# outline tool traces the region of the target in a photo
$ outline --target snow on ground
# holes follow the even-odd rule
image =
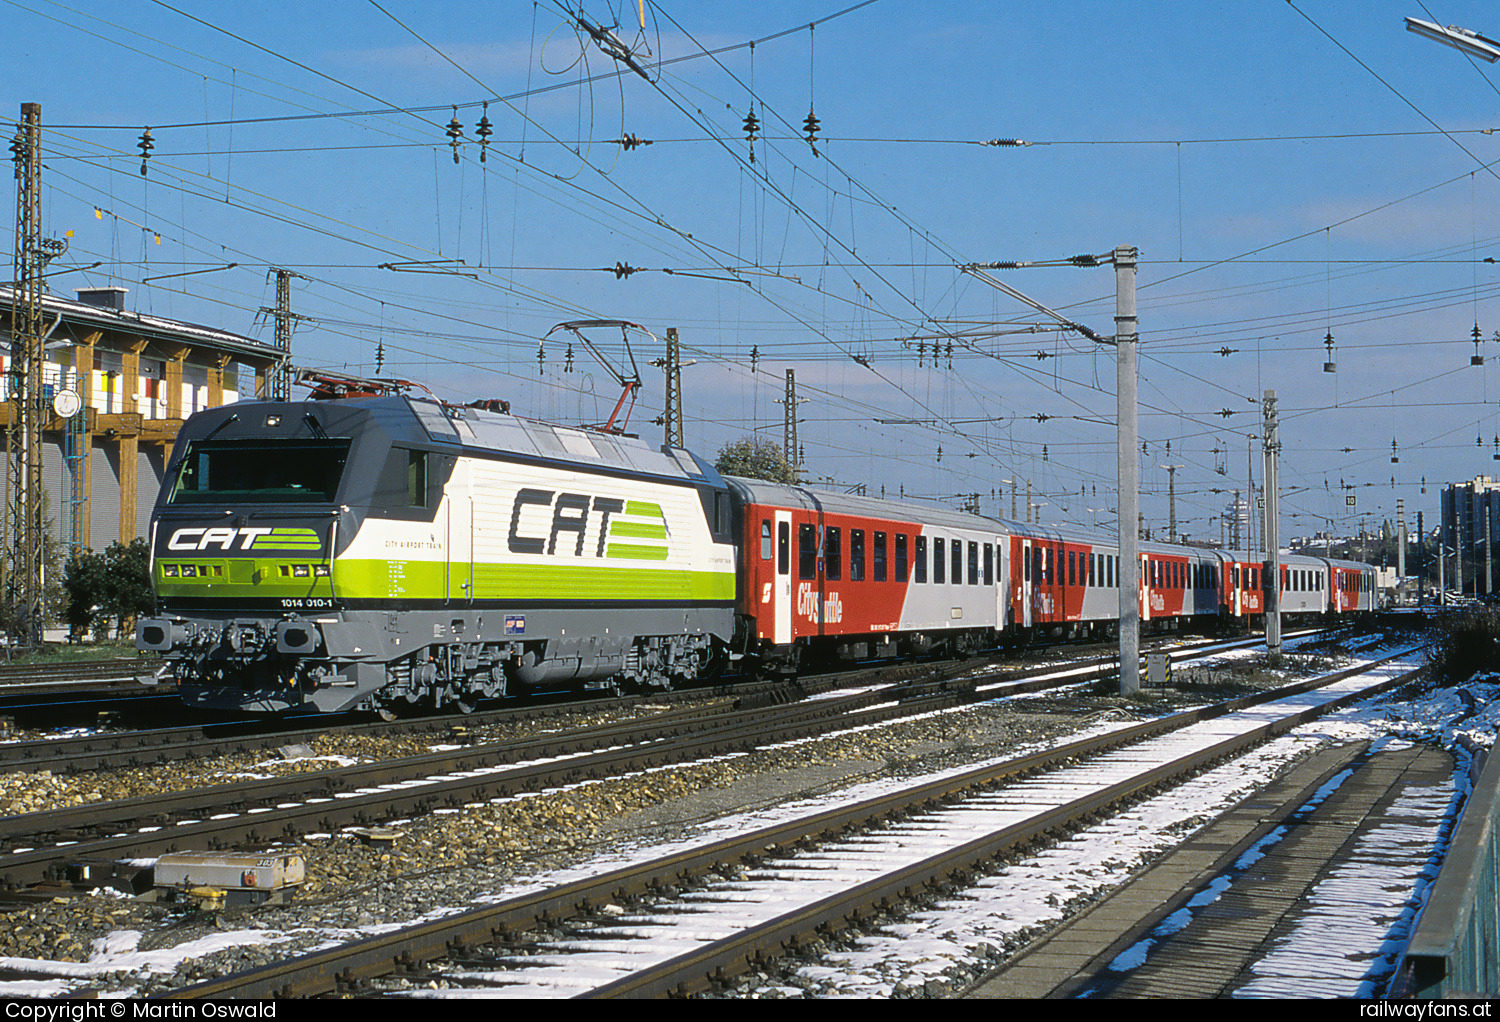
[[[854,950],[837,952],[798,972],[798,988],[857,997],[889,996],[900,986],[915,987],[961,963],[973,964],[991,958],[993,949],[1013,942],[1027,931],[1062,918],[1066,904],[1123,882],[1137,865],[1181,841],[1183,837],[1275,776],[1288,762],[1325,742],[1381,738],[1438,741],[1448,745],[1461,732],[1488,743],[1500,718],[1500,682],[1488,679],[1461,690],[1442,690],[1407,704],[1366,703],[1320,719],[1010,867],[935,909],[916,913],[884,932],[861,939]],[[490,901],[506,899],[654,856],[701,844],[975,767],[971,764],[919,778],[887,778],[863,783],[837,793],[721,818],[698,827],[689,837],[666,845],[625,847],[577,867],[532,878],[495,892]],[[280,942],[309,931],[242,930],[216,934],[204,939],[214,947],[190,945],[143,953],[127,934],[112,935],[85,965],[0,959],[0,968],[83,978],[111,971],[170,972],[182,961],[227,946]],[[50,996],[76,983],[0,982],[0,996]],[[363,933],[328,932],[329,940],[349,940]],[[429,913],[429,917],[472,907],[455,905]],[[1103,732],[1122,726],[1116,721],[1095,729]],[[1011,756],[1033,751],[1040,746],[1012,751]],[[1371,955],[1386,954],[1377,944]]]

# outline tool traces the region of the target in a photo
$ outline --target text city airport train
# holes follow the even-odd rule
[[[732,662],[766,673],[787,673],[814,661],[973,649],[1040,638],[1108,633],[1117,616],[1119,559],[1114,537],[1079,529],[1024,525],[907,501],[875,499],[722,476],[689,450],[656,446],[626,435],[526,420],[495,402],[459,407],[400,393],[335,400],[232,404],[195,414],[179,433],[152,519],[151,568],[159,610],[137,627],[137,646],[160,652],[188,705],[260,712],[398,711],[418,706],[472,707],[480,700],[541,688],[661,688],[716,673]],[[1241,624],[1263,612],[1263,565],[1251,554],[1142,542],[1140,614],[1144,629]],[[1367,564],[1291,555],[1282,567],[1284,613],[1309,617],[1374,609],[1374,572]]]

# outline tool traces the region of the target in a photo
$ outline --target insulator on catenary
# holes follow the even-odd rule
[[[148,125],[144,130],[143,134],[139,138],[139,147],[141,151],[141,159],[142,159],[140,171],[141,176],[146,176],[147,172],[147,162],[150,157],[150,151],[155,148],[151,130]]]
[[[480,162],[486,162],[487,150],[489,140],[493,133],[491,123],[487,116],[487,100],[484,104],[484,113],[476,128],[476,135],[480,138],[481,147]]]
[[[453,151],[453,160],[456,165],[459,161],[459,147],[462,141],[463,129],[457,118],[457,106],[453,106],[454,116],[447,126],[446,133]]]

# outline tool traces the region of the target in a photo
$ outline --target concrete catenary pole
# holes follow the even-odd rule
[[[1279,656],[1281,651],[1279,535],[1279,490],[1277,458],[1280,446],[1277,434],[1278,428],[1275,390],[1266,390],[1264,402],[1264,457],[1263,492],[1266,506],[1263,533],[1266,549],[1266,578],[1262,579],[1265,596],[1265,629],[1267,649],[1271,657]]]
[[[1397,499],[1398,536],[1397,541],[1397,588],[1399,602],[1404,603],[1406,568],[1407,529],[1404,511],[1404,499]]]
[[[1117,352],[1117,391],[1118,544],[1120,559],[1118,603],[1120,676],[1120,694],[1129,696],[1140,690],[1139,647],[1139,624],[1140,564],[1136,529],[1139,511],[1139,484],[1137,398],[1137,364],[1138,326],[1136,307],[1137,248],[1130,246],[1119,246],[1113,252],[1117,290],[1115,337]]]

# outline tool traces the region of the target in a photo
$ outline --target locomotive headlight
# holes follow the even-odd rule
[[[305,564],[297,564],[292,566],[292,571],[293,577],[309,577],[311,573],[310,567]]]
[[[331,574],[330,566],[326,565],[314,565],[314,573],[315,577],[329,577]]]

